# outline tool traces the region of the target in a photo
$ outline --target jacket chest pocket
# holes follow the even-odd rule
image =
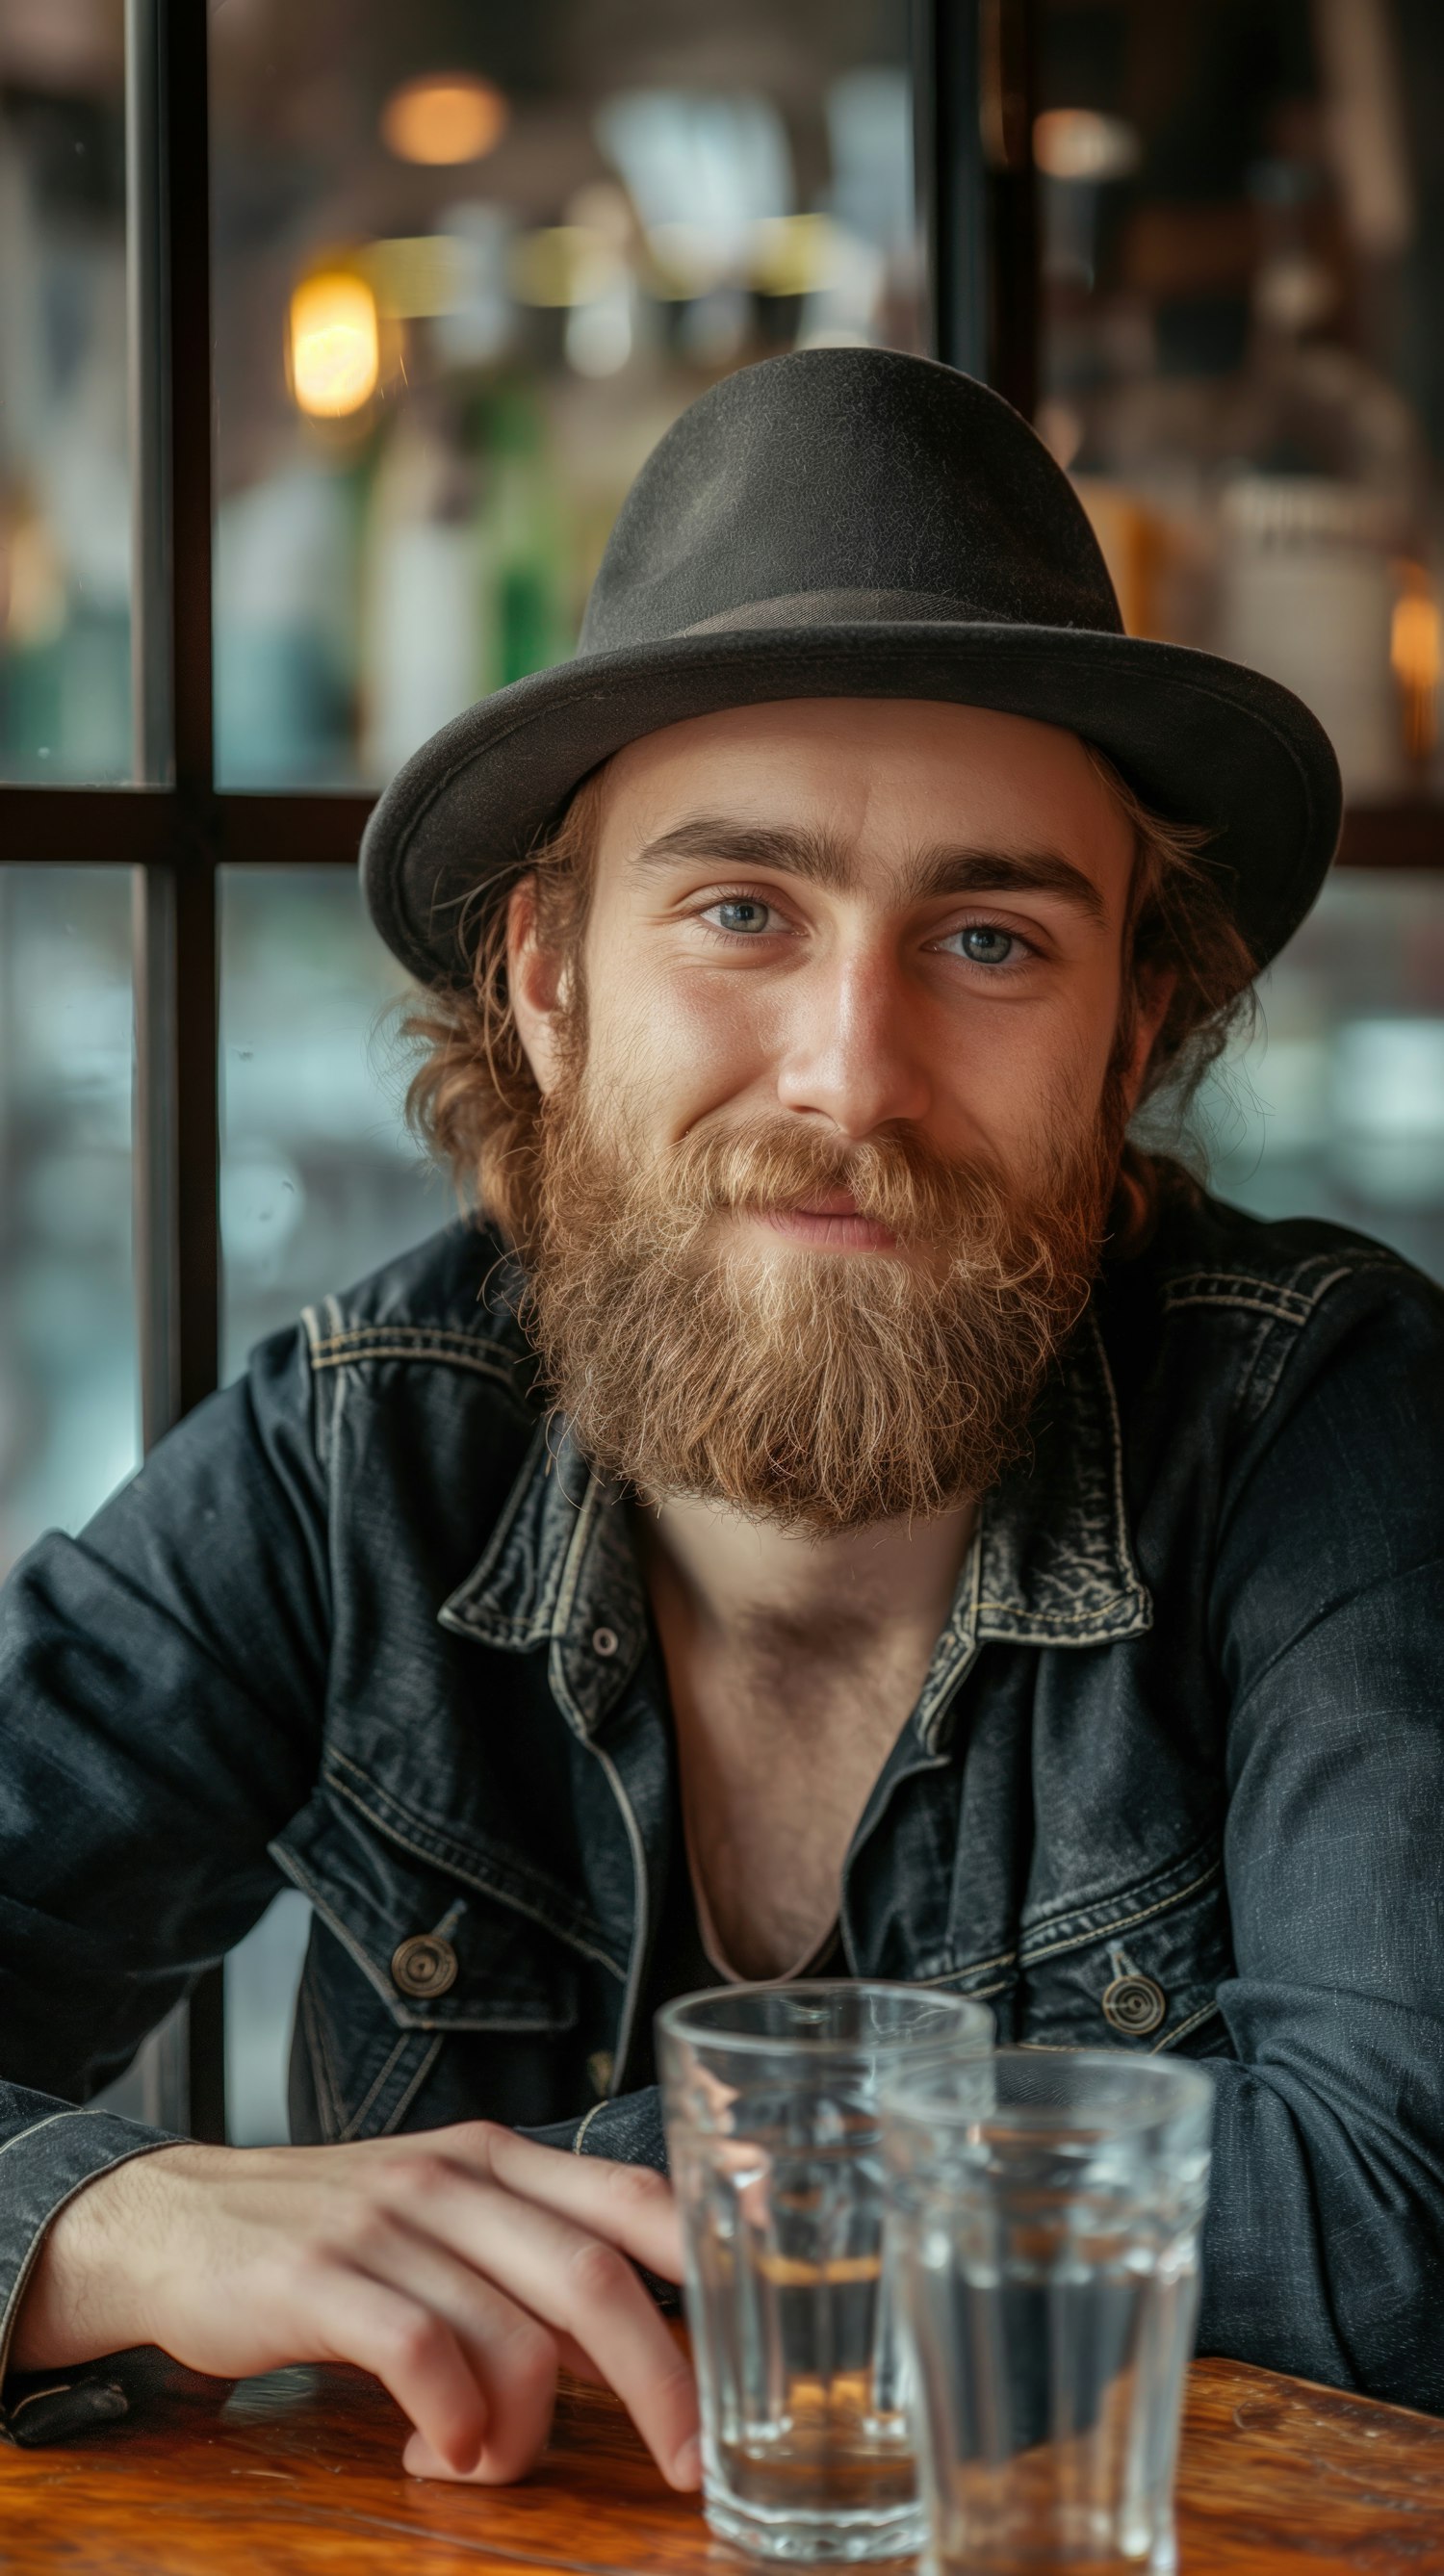
[[[1095,1905],[1024,1924],[1012,1997],[1013,2036],[1026,2044],[1070,2048],[1105,2047],[1152,2051],[1180,2048],[1188,2055],[1230,2052],[1215,1998],[1233,1966],[1220,1854],[1210,1846]]]
[[[379,2134],[399,2126],[450,2036],[526,2037],[530,2053],[571,2031],[579,2016],[577,1962],[541,1922],[398,1845],[364,1815],[322,1793],[270,1848],[279,1866],[311,1901],[315,1915],[298,2004],[298,2041],[309,2058],[317,2125],[328,2139]]]

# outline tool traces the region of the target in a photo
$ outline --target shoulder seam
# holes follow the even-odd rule
[[[1184,1307],[1230,1307],[1252,1311],[1301,1326],[1308,1321],[1328,1292],[1343,1280],[1369,1268],[1404,1267],[1383,1247],[1377,1252],[1361,1248],[1356,1251],[1319,1253],[1298,1264],[1287,1278],[1272,1278],[1260,1272],[1228,1269],[1200,1269],[1176,1274],[1162,1282],[1160,1304],[1165,1313]]]
[[[526,1354],[500,1351],[455,1328],[396,1325],[351,1326],[323,1332],[316,1309],[310,1308],[303,1318],[313,1370],[336,1369],[367,1361],[402,1360],[445,1365],[480,1374],[511,1388],[517,1368],[525,1363]]]

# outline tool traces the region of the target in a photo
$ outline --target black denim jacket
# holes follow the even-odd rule
[[[1178,2052],[1208,2061],[1219,2099],[1202,2348],[1444,2411],[1444,1296],[1381,1248],[1314,1222],[1264,1227],[1206,1200],[1171,1212],[1148,1253],[1109,1272],[1038,1416],[1031,1462],[988,1500],[921,1695],[879,1776],[845,1861],[840,1927],[849,1970],[986,1997],[1005,2039]],[[0,2352],[46,2224],[87,2177],[160,2141],[123,2118],[77,2109],[288,1881],[315,1906],[292,2059],[293,2136],[342,2141],[484,2115],[596,2152],[662,2159],[646,2005],[668,1973],[655,1950],[675,1841],[671,1725],[624,1505],[545,1419],[495,1243],[458,1226],[259,1347],[247,1375],[186,1420],[79,1538],[43,1540],[8,1587],[0,1696]],[[432,1935],[430,1987],[402,1944]]]

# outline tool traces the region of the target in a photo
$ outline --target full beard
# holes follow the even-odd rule
[[[526,1317],[555,1400],[591,1461],[653,1503],[684,1496],[724,1502],[759,1520],[823,1535],[938,1514],[990,1489],[1023,1449],[1039,1388],[1087,1304],[1127,1120],[1119,1081],[1110,1073],[1100,1113],[1055,1145],[1031,1193],[979,1159],[951,1164],[915,1133],[896,1131],[848,1148],[798,1120],[701,1127],[649,1160],[589,1096],[584,1074],[569,1078],[544,1110]],[[900,1251],[837,1253],[758,1241],[738,1211],[804,1207],[841,1188],[896,1237]]]

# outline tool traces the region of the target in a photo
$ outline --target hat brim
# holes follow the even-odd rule
[[[516,868],[586,774],[626,744],[689,718],[744,705],[806,697],[905,698],[967,704],[1054,724],[1097,744],[1152,809],[1210,834],[1203,860],[1224,878],[1237,923],[1260,967],[1279,951],[1313,903],[1337,846],[1342,804],[1338,765],[1324,728],[1292,693],[1259,673],[1186,647],[1094,630],[999,625],[872,622],[796,629],[711,631],[578,658],[513,683],[452,720],[410,757],[383,794],[364,832],[360,864],[367,903],[379,933],[413,976],[431,985],[464,981],[463,916],[479,885]]]

